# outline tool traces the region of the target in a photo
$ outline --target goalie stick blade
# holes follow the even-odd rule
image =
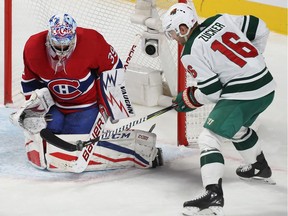
[[[48,129],[45,128],[40,131],[40,136],[45,140],[51,144],[61,149],[72,152],[78,150],[76,145],[74,145],[61,139],[58,137]]]
[[[149,130],[148,132],[153,133],[151,132],[155,129],[156,125],[157,124],[153,124]]]

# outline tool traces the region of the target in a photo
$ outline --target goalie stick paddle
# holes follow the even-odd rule
[[[129,129],[134,126],[142,123],[148,120],[159,116],[173,109],[173,108],[177,105],[173,104],[172,105],[157,111],[148,115],[137,120],[135,120],[123,126],[118,128],[113,131],[103,132],[103,136],[92,139],[85,141],[78,140],[75,145],[64,140],[60,138],[49,130],[45,128],[40,131],[40,136],[51,144],[61,149],[72,152],[73,151],[80,151],[85,147],[91,144],[93,144],[99,141],[101,137],[103,137],[107,138],[107,137]]]

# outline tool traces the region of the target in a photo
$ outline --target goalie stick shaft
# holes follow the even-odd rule
[[[129,54],[128,52],[128,57],[126,59],[125,63],[123,67],[124,67],[125,72],[127,71],[127,67],[128,67],[133,56],[135,52],[137,46],[142,36],[143,35],[137,34],[136,35],[135,40],[133,44],[130,49]]]
[[[137,120],[135,120],[123,126],[118,128],[113,131],[103,132],[103,134],[99,137],[85,141],[77,141],[76,145],[65,141],[54,134],[48,129],[42,129],[40,133],[41,137],[53,145],[64,150],[72,152],[73,151],[81,151],[84,147],[97,142],[103,137],[107,138],[122,131],[127,130],[134,126],[142,123],[146,121],[159,116],[171,110],[175,107],[174,103],[173,105],[167,107],[150,114]]]

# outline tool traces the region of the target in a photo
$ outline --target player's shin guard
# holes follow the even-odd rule
[[[261,152],[261,147],[259,142],[258,141],[258,137],[256,133],[253,129],[249,128],[242,127],[235,135],[232,140],[233,143],[235,147],[243,158],[246,164],[251,163],[251,164],[256,162],[256,158]]]
[[[244,159],[246,165],[243,165],[237,168],[236,173],[241,179],[248,180],[263,180],[268,183],[275,184],[274,180],[270,179],[272,172],[265,158],[258,141],[258,137],[255,131],[249,128],[242,127],[240,131],[233,137],[233,143],[236,148]],[[241,138],[239,136],[241,133],[243,134]],[[234,139],[237,137],[238,139]]]
[[[222,137],[218,135],[207,129],[204,129],[200,135],[198,139],[199,149],[200,147],[201,152],[200,159],[201,169],[201,173],[203,184],[204,188],[205,187],[210,184],[214,184],[217,183],[218,179],[222,178],[224,174],[224,158],[221,152],[221,147],[220,145],[222,141]]]

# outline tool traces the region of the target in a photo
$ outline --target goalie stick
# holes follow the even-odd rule
[[[91,144],[93,144],[97,143],[100,139],[104,137],[106,138],[123,131],[129,129],[134,126],[142,123],[146,121],[159,116],[175,108],[175,104],[172,104],[172,105],[157,111],[148,115],[137,120],[135,120],[127,124],[112,131],[102,132],[104,133],[100,136],[96,138],[87,140],[88,141],[83,141],[79,140],[74,144],[67,142],[54,134],[48,129],[42,129],[40,132],[41,137],[48,142],[53,145],[64,150],[72,152],[73,151],[80,151],[85,147]]]

